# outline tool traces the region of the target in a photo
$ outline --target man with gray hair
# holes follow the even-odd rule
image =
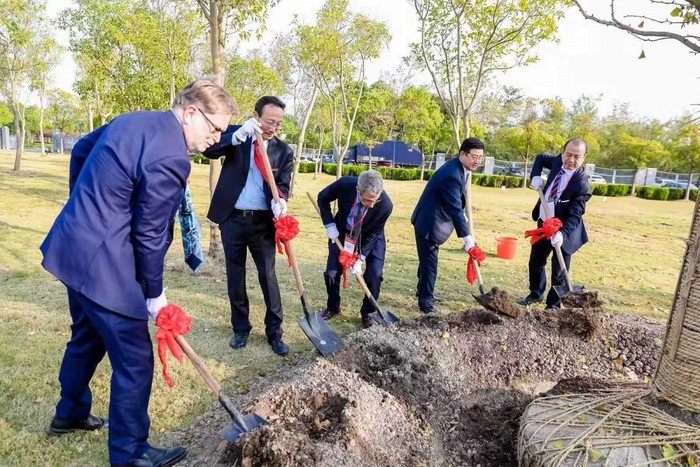
[[[352,267],[353,273],[362,274],[362,263],[366,265],[363,277],[375,300],[379,296],[383,270],[386,246],[384,231],[385,225],[393,209],[392,201],[384,190],[381,175],[377,171],[369,170],[364,172],[358,177],[348,176],[342,177],[322,190],[317,198],[322,220],[327,231],[329,253],[324,277],[328,296],[326,310],[322,313],[323,319],[329,319],[341,313],[340,283],[343,272],[339,259],[340,250],[334,241],[339,238],[346,252],[358,254],[358,260]],[[365,296],[361,308],[362,325],[365,329],[373,324],[369,314],[375,311],[369,299]],[[334,217],[331,210],[331,203],[337,200],[338,209]]]

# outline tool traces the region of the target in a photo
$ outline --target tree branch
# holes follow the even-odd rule
[[[615,17],[614,8],[614,0],[611,0],[611,20],[607,20],[601,19],[592,14],[587,13],[583,8],[579,0],[572,0],[584,17],[584,18],[606,26],[611,26],[629,33],[640,39],[649,41],[668,40],[675,40],[681,43],[696,53],[700,53],[700,43],[695,43],[687,36],[667,31],[644,31],[622,23]],[[694,4],[700,4],[700,0],[685,0]]]

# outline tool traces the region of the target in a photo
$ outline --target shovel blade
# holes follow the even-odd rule
[[[220,431],[221,436],[228,441],[234,443],[244,433],[250,431],[255,427],[268,424],[266,420],[254,413],[249,414],[241,417],[243,420],[235,420],[232,424],[225,427]]]
[[[378,310],[369,314],[370,318],[374,320],[377,323],[383,326],[398,322],[401,320],[391,312],[387,310],[378,309]]]
[[[333,331],[323,319],[320,312],[309,312],[307,317],[303,317],[298,320],[299,325],[310,340],[321,354],[322,356],[327,357],[343,349],[343,343],[339,336]]]
[[[560,299],[570,293],[576,293],[585,292],[586,290],[584,286],[577,286],[579,285],[572,286],[572,290],[570,291],[569,291],[567,286],[563,285],[559,285],[553,287]]]

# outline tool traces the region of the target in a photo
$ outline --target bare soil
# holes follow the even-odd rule
[[[554,387],[586,389],[588,382],[600,379],[643,382],[651,375],[659,355],[663,326],[629,315],[611,315],[601,310],[562,310],[556,313],[522,309],[515,318],[502,317],[477,308],[447,316],[426,316],[385,327],[376,326],[347,336],[345,349],[329,361],[304,354],[276,372],[253,383],[249,394],[234,398],[234,403],[267,419],[269,424],[245,434],[234,445],[222,440],[217,431],[232,421],[221,408],[216,407],[183,431],[168,433],[161,444],[183,444],[189,451],[183,465],[303,466],[314,465],[352,466],[363,465],[426,465],[503,466],[516,465],[516,443],[520,417],[530,400]]]

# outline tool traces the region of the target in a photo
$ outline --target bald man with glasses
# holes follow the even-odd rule
[[[220,143],[210,148],[202,154],[212,160],[225,156],[221,174],[211,201],[208,218],[220,226],[226,264],[228,294],[231,308],[231,323],[234,334],[229,345],[233,350],[245,347],[252,327],[249,317],[249,302],[246,290],[246,257],[249,250],[258,270],[258,279],[263,293],[266,309],[264,322],[266,338],[274,353],[283,356],[288,354],[288,348],[282,339],[282,326],[283,318],[280,292],[275,272],[275,258],[276,252],[274,218],[278,218],[286,212],[286,205],[293,166],[293,150],[275,135],[283,122],[285,104],[276,96],[263,96],[256,102],[253,116],[241,125],[231,125],[223,132]],[[280,203],[275,203],[270,190],[255,162],[256,144],[256,133],[261,133],[280,195]]]

